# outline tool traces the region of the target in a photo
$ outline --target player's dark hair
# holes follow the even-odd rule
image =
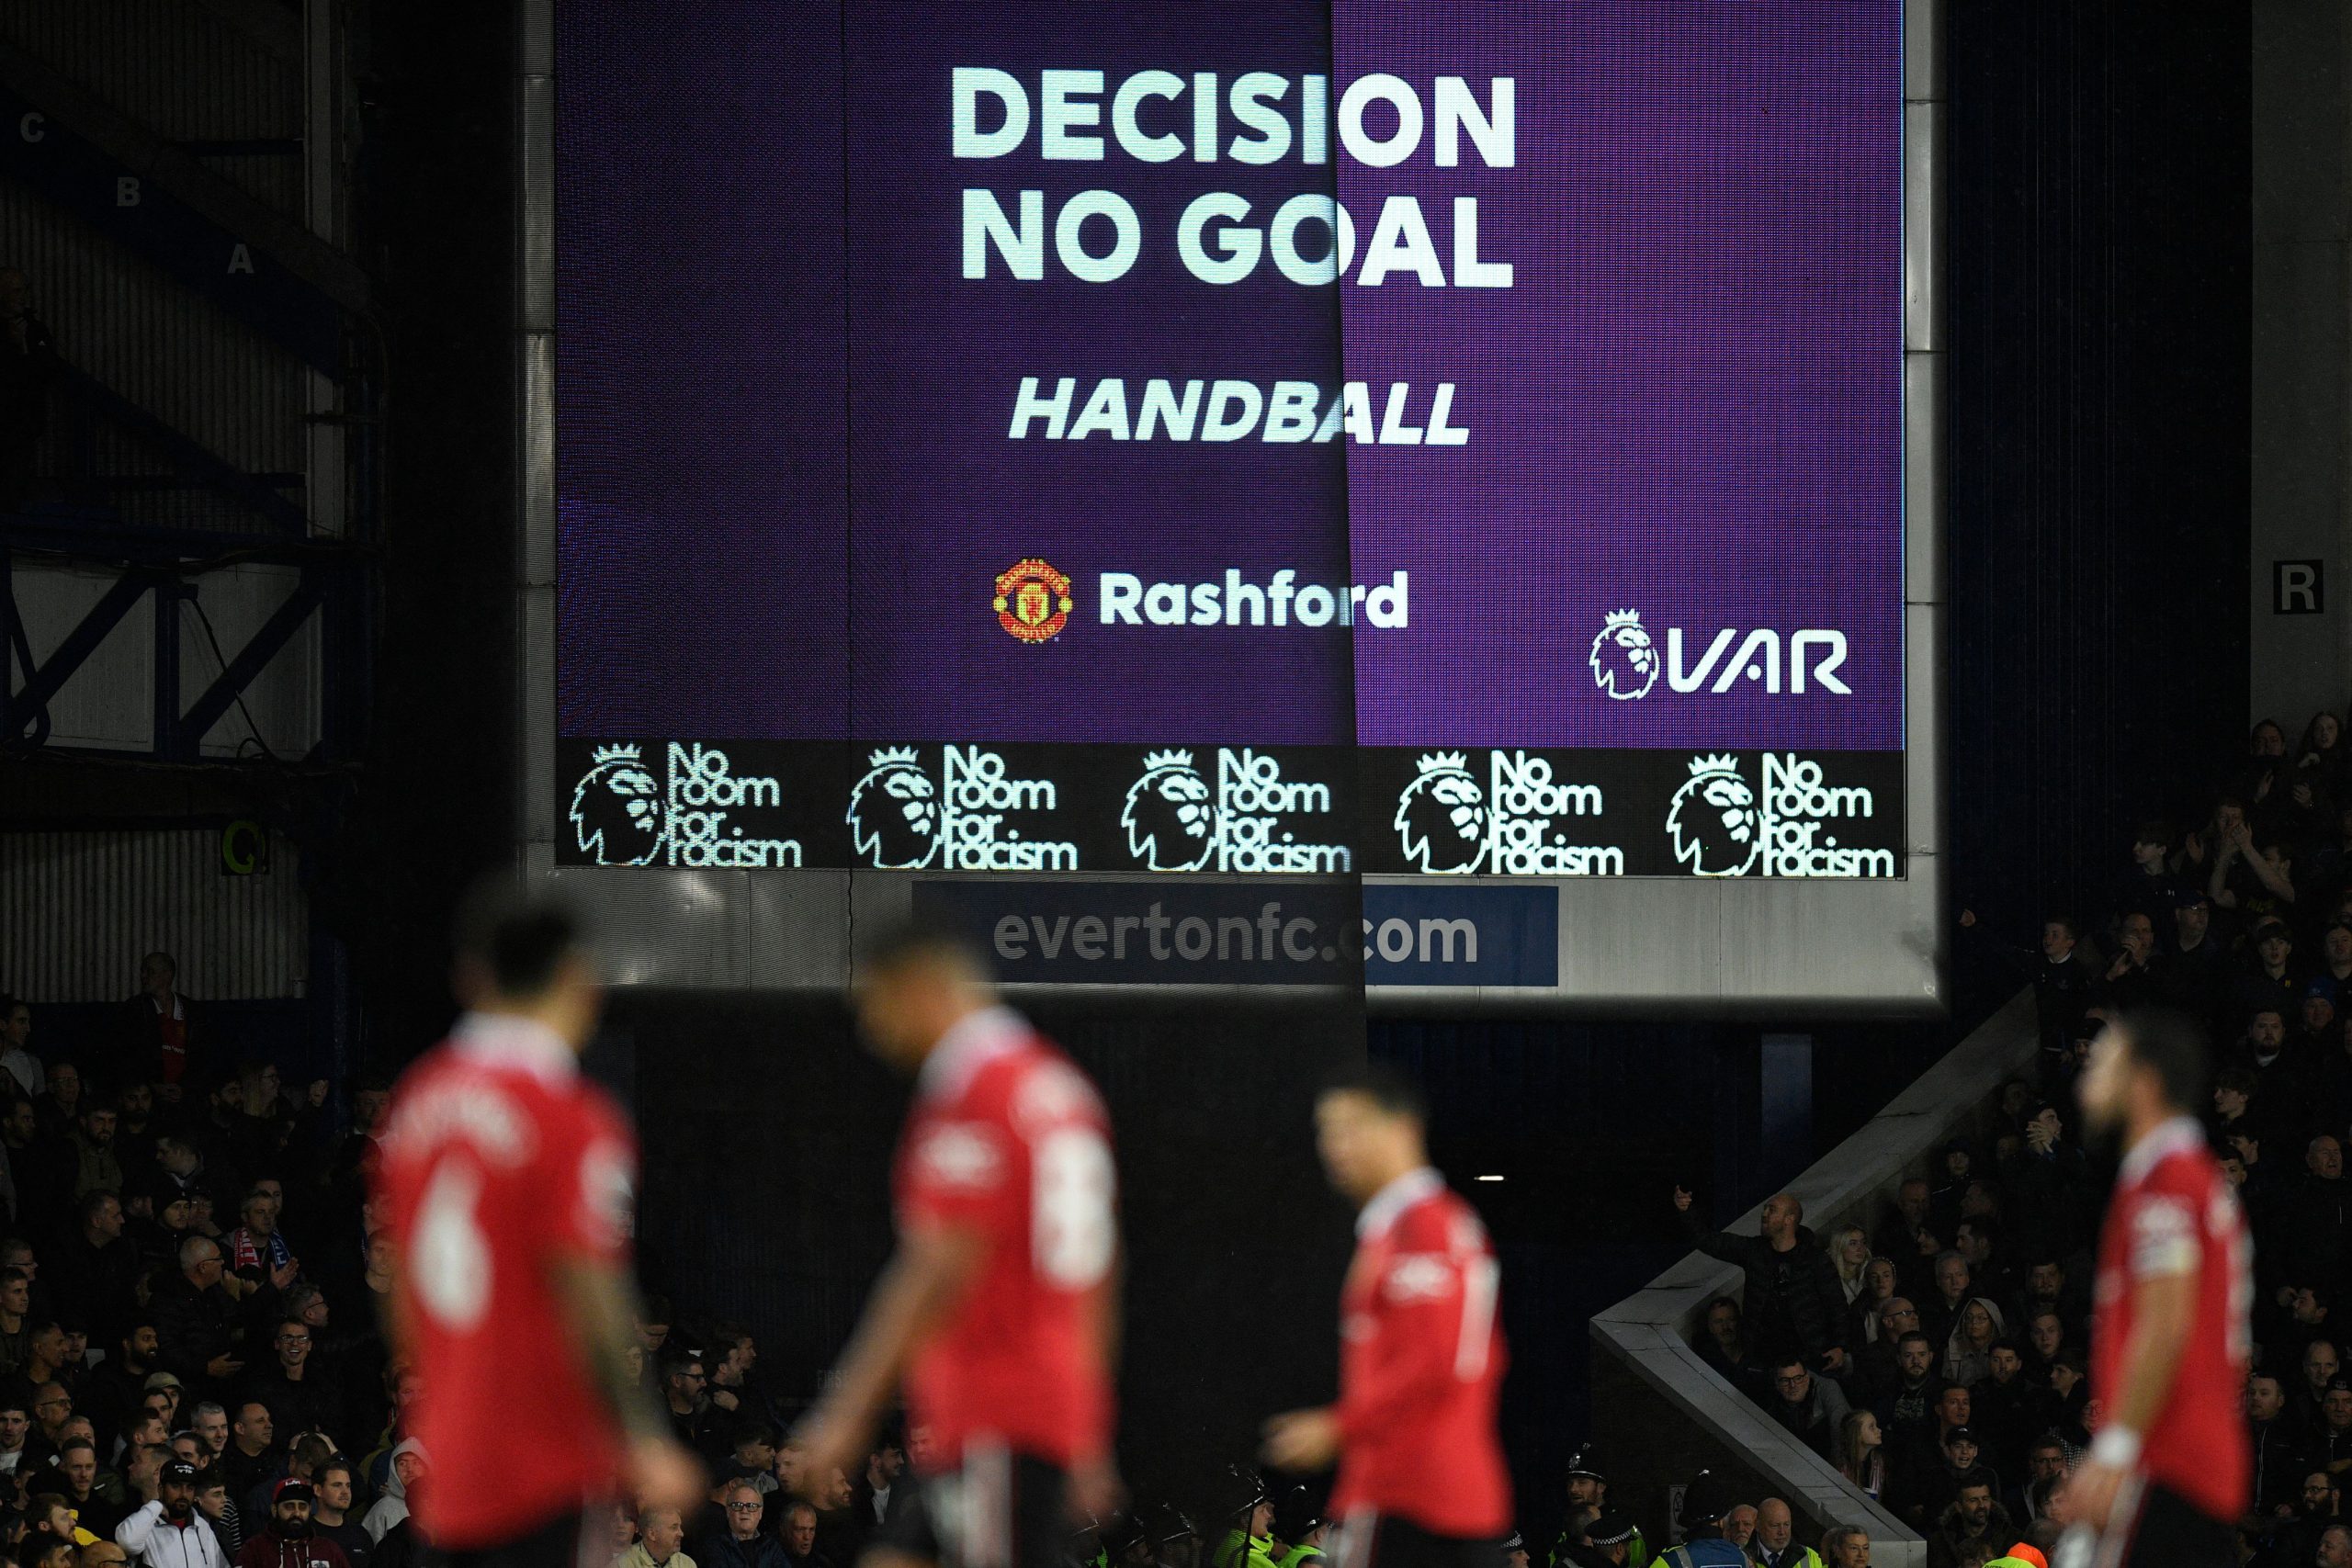
[[[500,995],[512,998],[531,998],[548,991],[564,960],[582,947],[582,928],[568,904],[543,890],[525,890],[504,876],[487,881],[469,895],[458,914],[454,939],[458,960],[480,965]]]
[[[2199,1029],[2181,1014],[2164,1008],[2144,1008],[2127,1010],[2114,1021],[2121,1043],[2133,1062],[2154,1072],[2165,1101],[2176,1111],[2195,1111],[2205,1097],[2209,1073],[2209,1055]]]
[[[1341,1069],[1325,1079],[1318,1092],[1318,1099],[1339,1094],[1354,1094],[1365,1097],[1386,1114],[1427,1122],[1427,1102],[1419,1086],[1397,1069],[1384,1063],[1374,1062]]]
[[[961,965],[986,978],[992,973],[987,949],[967,924],[951,917],[923,913],[859,930],[854,937],[854,967],[864,974],[876,975],[894,972],[918,963],[942,960]]]

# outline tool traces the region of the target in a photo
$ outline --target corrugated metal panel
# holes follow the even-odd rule
[[[151,594],[117,626],[48,705],[51,745],[145,751],[153,748],[154,601]],[[183,605],[179,618],[180,710],[184,714],[299,585],[300,570],[291,567],[247,564],[191,579],[195,598]],[[255,728],[270,753],[298,759],[317,747],[321,732],[322,647],[316,614],[246,689],[243,708],[232,705],[201,741],[204,755],[232,756],[250,753]],[[36,665],[45,660],[114,582],[118,574],[106,569],[19,562],[12,575],[17,605]],[[198,607],[209,617],[220,649],[208,637]]]
[[[321,725],[320,620],[316,612],[289,643],[257,676],[245,692],[243,709],[232,705],[201,741],[206,755],[232,756],[249,753],[256,725],[268,751],[284,758],[300,758],[317,746]],[[181,711],[185,714],[220,672],[222,657],[232,660],[300,584],[300,570],[292,567],[246,565],[206,574],[193,584],[220,645],[217,654],[192,606],[181,616]]]
[[[220,874],[218,833],[209,829],[12,832],[0,836],[0,983],[37,1002],[96,1002],[121,998],[135,991],[140,957],[159,948],[176,957],[181,987],[191,996],[225,1000],[300,997],[307,972],[308,903],[291,844],[273,834],[270,874],[237,878]]]
[[[62,355],[248,473],[301,473],[307,468],[306,381],[301,364],[187,291],[169,277],[12,184],[0,184],[0,265],[19,265],[30,278],[34,311],[51,327]],[[160,526],[252,528],[253,514],[204,491],[119,492],[115,498],[127,517]],[[120,434],[100,428],[95,467],[102,474],[167,475],[169,467]],[[53,408],[43,470],[55,473],[68,426],[62,405]]]
[[[152,598],[133,607],[47,705],[50,745],[146,751],[154,747],[153,693],[155,619]],[[11,575],[17,605],[36,665],[44,661],[117,580],[116,572],[93,567],[38,566],[19,561]]]
[[[0,8],[0,33],[167,139],[183,142],[297,138],[302,131],[301,76],[298,63],[277,60],[209,9],[184,0],[11,0]],[[303,217],[300,157],[206,157],[207,165],[292,218]]]

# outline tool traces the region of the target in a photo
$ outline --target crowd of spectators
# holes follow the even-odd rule
[[[2021,1541],[2048,1545],[2052,1495],[2087,1449],[2100,1406],[2086,1372],[2091,1253],[2111,1167],[2078,1137],[2072,1087],[2100,1020],[2118,1008],[2161,1001],[2202,1020],[2215,1043],[2210,1134],[2256,1236],[2256,1371],[2245,1393],[2257,1496],[2243,1532],[2248,1561],[2270,1568],[2352,1568],[2342,1487],[2352,1452],[2352,753],[2334,716],[2320,716],[2294,749],[2265,724],[2208,818],[2189,832],[2143,824],[2090,918],[2052,910],[2033,944],[2007,947],[1963,915],[1963,942],[2031,982],[2041,1051],[2036,1070],[2002,1087],[1984,1137],[1955,1140],[1874,1224],[1815,1234],[1793,1197],[1767,1202],[1757,1236],[1707,1231],[1687,1190],[1673,1204],[1698,1247],[1741,1267],[1743,1292],[1711,1303],[1697,1349],[1711,1367],[1889,1513],[1927,1537],[1934,1568],[1984,1568]],[[26,1003],[0,997],[0,1531],[20,1568],[421,1568],[437,1555],[408,1511],[413,1489],[431,1486],[431,1459],[401,1429],[415,1379],[390,1356],[379,1323],[390,1263],[366,1184],[387,1086],[285,1085],[274,1066],[213,1055],[166,954],[154,953],[107,1038],[49,1050]],[[618,1568],[850,1568],[861,1543],[910,1487],[920,1431],[881,1439],[860,1473],[825,1476],[809,1502],[786,1410],[759,1387],[753,1337],[729,1324],[684,1327],[657,1298],[639,1327],[640,1371],[715,1483],[695,1515],[615,1513],[609,1546]],[[1317,1552],[1325,1526],[1304,1491],[1270,1499],[1250,1476],[1193,1517],[1164,1504],[1072,1534],[1069,1557],[1109,1568],[1293,1568]],[[1712,1483],[1693,1486],[1679,1524],[1771,1568],[1867,1565],[1871,1542],[1855,1524],[1804,1543],[1787,1500],[1734,1495]],[[1565,1524],[1544,1555],[1548,1568],[1648,1562],[1654,1548],[1609,1498],[1607,1468],[1589,1447],[1570,1468]]]
[[[1954,1140],[1875,1223],[1816,1235],[1787,1194],[1764,1204],[1758,1236],[1707,1231],[1683,1190],[1673,1203],[1698,1248],[1742,1268],[1742,1293],[1711,1303],[1696,1348],[1710,1366],[1887,1511],[1927,1537],[1932,1568],[1982,1568],[2019,1542],[2050,1545],[2052,1495],[2086,1450],[2101,1408],[2087,1360],[2092,1257],[2115,1154],[2081,1140],[2073,1087],[2101,1022],[2119,1010],[2156,1003],[2191,1015],[2212,1041],[2210,1143],[2243,1201],[2256,1240],[2255,1371],[2245,1393],[2256,1497],[2241,1532],[2246,1562],[2267,1568],[2352,1566],[2352,1520],[2341,1497],[2352,1446],[2352,1189],[2344,1168],[2352,1136],[2352,750],[2335,714],[2320,714],[2291,749],[2277,723],[2257,725],[2204,820],[2186,832],[2154,820],[2137,825],[2091,911],[2050,910],[2032,944],[2007,945],[1962,915],[1963,954],[2010,967],[2032,987],[2041,1051],[2033,1072],[2002,1086],[1983,1137]],[[1757,1543],[1760,1517],[1786,1515],[1778,1499],[1728,1499],[1724,1516],[1702,1521],[1764,1563],[1810,1562],[1803,1548]],[[1832,1568],[1854,1547],[1843,1538],[1816,1549]],[[1597,1514],[1591,1496],[1568,1526]]]
[[[141,964],[141,988],[100,1037],[64,1045],[43,1039],[31,1006],[0,993],[0,1542],[14,1568],[432,1568],[444,1558],[410,1512],[409,1498],[432,1483],[432,1456],[402,1430],[417,1381],[384,1341],[380,1306],[390,1287],[390,1241],[368,1183],[390,1090],[386,1083],[285,1085],[275,1066],[231,1060],[206,1037],[202,1010],[178,991],[172,958],[156,953]],[[632,1353],[639,1373],[713,1480],[706,1504],[691,1515],[615,1507],[604,1528],[615,1568],[853,1568],[865,1540],[911,1491],[922,1429],[881,1437],[858,1472],[809,1480],[789,1427],[800,1411],[755,1379],[758,1342],[740,1325],[682,1325],[658,1293],[645,1302]],[[1304,1491],[1270,1498],[1251,1473],[1235,1472],[1232,1496],[1213,1500],[1204,1526],[1172,1505],[1143,1508],[1070,1535],[1069,1562],[1114,1568],[1298,1568],[1326,1529]]]
[[[42,1039],[30,1005],[0,994],[0,1517],[18,1568],[407,1568],[425,1548],[400,1526],[398,1501],[413,1465],[396,1457],[403,1384],[380,1336],[377,1299],[390,1285],[380,1251],[371,1247],[365,1176],[387,1095],[381,1085],[356,1089],[345,1125],[330,1126],[326,1082],[289,1089],[273,1066],[212,1057],[168,954],[151,953],[141,965],[141,988],[110,1023],[66,1045]]]

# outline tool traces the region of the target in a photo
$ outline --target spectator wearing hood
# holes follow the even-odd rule
[[[395,1445],[390,1454],[390,1473],[381,1495],[361,1521],[371,1539],[380,1544],[388,1532],[409,1517],[408,1492],[428,1467],[423,1447],[413,1438],[407,1438]]]
[[[1781,1193],[1767,1201],[1759,1213],[1760,1235],[1749,1237],[1706,1229],[1694,1211],[1691,1192],[1677,1187],[1672,1201],[1698,1250],[1743,1269],[1748,1327],[1758,1344],[1785,1346],[1813,1371],[1842,1377],[1845,1361],[1846,1300],[1836,1267],[1810,1232],[1802,1225],[1802,1203],[1792,1194]]]
[[[2007,1323],[2002,1310],[1989,1295],[1973,1295],[1963,1302],[1946,1339],[1941,1368],[1946,1378],[1973,1385],[1990,1376],[1993,1348],[2007,1332]]]

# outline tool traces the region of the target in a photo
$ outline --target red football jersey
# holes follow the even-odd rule
[[[623,1114],[598,1088],[578,1076],[575,1054],[551,1032],[510,1016],[476,1015],[408,1071],[394,1093],[379,1174],[401,1260],[399,1292],[422,1384],[406,1431],[423,1446],[431,1473],[411,1503],[437,1545],[462,1550],[497,1544],[613,1487],[621,1445],[616,1419],[562,1322],[548,1265],[565,1255],[622,1261],[637,1156]]]
[[[949,1319],[915,1348],[905,1386],[911,1422],[930,1427],[936,1468],[955,1468],[976,1439],[1067,1467],[1108,1453],[1112,1427],[1112,1392],[1097,1329],[1097,1290],[1107,1288],[1116,1254],[1115,1181],[1106,1112],[1089,1080],[1061,1054],[1009,1010],[995,1008],[967,1016],[939,1043],[925,1064],[897,1159],[895,1183],[899,1226],[908,1234],[940,1224],[973,1227],[988,1241],[980,1273]]]
[[[2248,1371],[2252,1294],[2251,1246],[2242,1210],[2195,1122],[2183,1116],[2156,1127],[2128,1153],[2122,1164],[2101,1236],[2093,1329],[2092,1392],[2112,1404],[2120,1379],[2123,1350],[2132,1330],[2132,1287],[2140,1280],[2196,1270],[2199,1281],[2191,1326],[2169,1398],[2143,1438],[2139,1470],[2218,1520],[2236,1520],[2249,1505],[2250,1461],[2239,1402]]]
[[[1366,1205],[1358,1222],[1359,1245],[1342,1292],[1340,1422],[1342,1450],[1330,1510],[1338,1519],[1367,1511],[1408,1519],[1434,1534],[1464,1539],[1500,1539],[1511,1527],[1511,1490],[1497,1430],[1497,1408],[1506,1357],[1498,1317],[1499,1268],[1476,1213],[1426,1167],[1392,1183]]]

